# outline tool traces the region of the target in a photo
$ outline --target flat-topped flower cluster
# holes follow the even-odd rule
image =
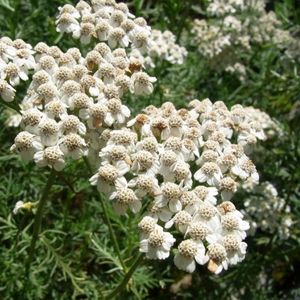
[[[79,39],[84,44],[88,44],[94,41],[107,42],[111,49],[118,47],[128,48],[128,53],[129,57],[136,57],[142,60],[145,65],[154,66],[153,58],[157,57],[161,60],[166,60],[174,64],[182,64],[187,54],[186,49],[176,44],[174,35],[169,31],[151,30],[144,18],[136,17],[130,13],[126,3],[118,3],[112,0],[95,0],[91,1],[91,5],[82,0],[75,6],[67,4],[60,8],[56,23],[59,32],[72,34],[73,37]]]
[[[11,102],[14,100],[16,91],[15,87],[19,85],[21,81],[28,81],[28,72],[35,68],[35,61],[33,55],[34,52],[31,45],[26,43],[21,39],[12,40],[8,37],[1,37],[0,40],[0,96],[3,100],[7,102]]]
[[[61,171],[65,164],[65,158],[77,159],[86,153],[90,137],[97,139],[101,132],[102,128],[124,123],[130,114],[130,110],[120,101],[123,93],[130,92],[137,95],[152,93],[154,78],[147,75],[143,70],[142,63],[137,59],[129,59],[123,48],[118,48],[112,51],[105,43],[99,43],[84,58],[77,48],[71,48],[65,53],[55,46],[50,47],[43,43],[39,43],[34,48],[34,56],[36,64],[33,76],[25,97],[22,102],[22,112],[21,127],[23,131],[17,135],[12,150],[19,152],[25,160],[34,159],[39,166],[47,165]]]
[[[184,61],[188,53],[186,49],[176,43],[176,37],[171,31],[167,30],[163,32],[154,28],[151,33],[151,38],[148,53],[150,59],[155,58],[159,58],[160,60],[164,60],[168,61],[173,64],[182,64]],[[153,61],[152,63],[149,65],[153,65]]]
[[[194,34],[194,43],[198,48],[201,55],[211,60],[211,64],[215,66],[218,70],[224,70],[228,72],[237,74],[242,81],[246,78],[246,68],[244,60],[245,53],[251,53],[253,47],[271,44],[281,49],[287,48],[294,41],[289,31],[282,29],[282,24],[273,11],[267,12],[265,8],[266,0],[249,1],[245,0],[209,0],[206,9],[206,17],[201,20],[195,19],[192,31]]]
[[[147,49],[151,33],[151,27],[147,25],[146,19],[139,17],[137,18],[129,12],[128,6],[124,3],[118,3],[113,0],[92,0],[91,5],[84,1],[80,0],[75,7],[69,4],[67,4],[59,8],[59,14],[56,22],[58,31],[64,33],[64,32],[72,34],[73,37],[79,39],[81,43],[86,44],[90,43],[92,39],[97,41],[106,42],[113,49],[119,47],[127,48],[130,45],[133,49],[137,49],[144,53]]]
[[[171,248],[177,239],[177,250],[173,261],[178,268],[190,272],[195,270],[196,262],[202,265],[208,262],[208,269],[217,274],[232,264],[236,264],[244,258],[246,251],[245,239],[249,224],[243,220],[243,214],[237,210],[231,200],[240,183],[250,178],[257,182],[259,177],[254,164],[244,152],[249,146],[265,138],[264,130],[241,105],[235,105],[229,111],[224,103],[219,101],[212,104],[210,100],[206,99],[202,101],[196,100],[190,102],[189,109],[177,110],[171,102],[164,103],[159,109],[151,105],[127,123],[128,127],[110,131],[105,133],[106,145],[99,153],[101,163],[97,172],[90,180],[91,184],[97,186],[100,192],[105,192],[111,201],[116,212],[122,215],[129,210],[135,213],[139,212],[144,204],[147,211],[138,226],[141,232],[140,251],[146,253],[146,257],[152,259],[164,259],[169,256]]]
[[[248,182],[245,182],[242,187],[247,192],[247,199],[244,204],[245,208],[244,210],[251,225],[250,235],[254,235],[258,229],[269,233],[273,235],[277,234],[279,238],[284,240],[290,237],[290,233],[293,223],[290,212],[291,212],[291,207],[287,203],[284,198],[280,197],[276,188],[271,182],[263,182],[258,185],[252,181]]]

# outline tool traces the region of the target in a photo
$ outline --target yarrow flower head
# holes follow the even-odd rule
[[[258,174],[254,165],[245,152],[245,144],[237,138],[240,134],[257,135],[259,140],[264,138],[264,130],[252,118],[247,109],[240,106],[228,110],[224,103],[219,101],[214,104],[208,99],[202,101],[193,100],[187,109],[176,110],[173,104],[167,102],[160,107],[149,106],[140,114],[128,122],[126,127],[109,131],[105,144],[108,145],[100,150],[100,166],[98,172],[90,179],[91,183],[98,186],[99,191],[105,192],[111,200],[114,209],[120,214],[137,213],[147,198],[149,202],[139,226],[141,239],[140,250],[150,259],[164,259],[170,256],[172,246],[177,246],[175,253],[174,262],[177,267],[188,272],[193,272],[198,264],[207,266],[210,271],[218,273],[230,265],[240,262],[245,256],[247,246],[244,241],[249,225],[243,218],[243,214],[237,210],[231,200],[241,183],[248,179],[258,180]],[[237,121],[248,125],[249,130],[241,132]],[[176,240],[169,231],[176,232]],[[241,118],[237,120],[236,108]],[[190,166],[196,166],[195,172]]]
[[[129,11],[127,5],[113,1],[94,1],[91,6],[86,1],[80,1],[74,8],[70,3],[58,9],[57,30],[61,32],[71,33],[83,43],[89,43],[93,40],[99,42],[84,57],[78,48],[72,48],[64,52],[55,46],[49,46],[44,43],[39,43],[33,48],[21,40],[14,41],[4,38],[0,39],[0,95],[5,101],[10,102],[14,100],[16,86],[23,80],[27,80],[29,70],[33,70],[32,80],[21,104],[22,109],[21,116],[18,121],[24,131],[22,135],[23,141],[27,132],[27,148],[20,145],[21,134],[17,139],[11,150],[18,151],[27,160],[34,159],[38,166],[49,166],[61,170],[69,160],[75,160],[85,156],[92,157],[96,151],[100,151],[103,145],[102,141],[103,133],[109,130],[124,126],[130,115],[130,109],[122,103],[122,98],[125,93],[140,95],[152,93],[155,78],[148,75],[144,69],[143,61],[139,58],[132,58],[128,53],[134,49],[148,48],[149,38],[151,34],[151,29],[144,19],[134,17]],[[121,170],[123,165],[126,169],[126,161],[111,163]],[[57,161],[45,159],[50,152],[56,153]],[[145,163],[142,156],[139,160],[139,167]],[[140,39],[142,35],[145,39],[144,42]],[[61,165],[56,165],[59,160]]]
[[[200,55],[207,59],[214,70],[227,72],[231,74],[235,74],[240,81],[245,81],[247,77],[247,72],[245,56],[239,54],[251,53],[255,47],[270,44],[274,45],[277,49],[284,49],[288,52],[289,45],[295,44],[295,38],[293,38],[289,31],[283,29],[282,23],[276,16],[274,12],[268,12],[265,7],[267,5],[265,0],[250,1],[246,0],[236,1],[208,0],[205,12],[205,18],[201,20],[198,19],[194,20],[192,31],[194,35],[193,42],[198,48]]]
[[[254,235],[258,229],[273,234],[278,233],[280,239],[285,240],[290,236],[292,227],[294,222],[290,215],[291,207],[286,203],[285,199],[280,197],[276,188],[271,182],[263,182],[258,184],[252,180],[248,180],[242,185],[241,190],[246,193],[251,192],[253,195],[248,196],[244,204],[244,208],[243,213],[247,215],[250,223],[250,235]]]

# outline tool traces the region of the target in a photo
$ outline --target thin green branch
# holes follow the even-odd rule
[[[122,258],[119,245],[110,220],[109,216],[105,202],[104,198],[103,200],[103,195],[95,188],[96,189],[98,194],[99,194],[99,198],[103,213],[104,217],[104,219],[103,217],[105,223],[108,227],[111,240],[112,240],[113,246],[118,257],[121,265],[125,273],[126,271],[126,266]],[[92,169],[86,157],[84,157],[84,161],[87,167],[91,174],[92,174]]]
[[[110,236],[112,240],[115,250],[120,261],[122,267],[125,272],[126,272],[126,267],[122,258],[118,242],[115,235],[107,210],[106,205],[103,198],[101,193],[99,193],[99,197],[101,206],[104,214],[105,223],[106,223],[109,229]]]
[[[44,188],[41,199],[39,201],[34,221],[33,233],[30,245],[28,256],[25,267],[25,273],[27,277],[29,276],[30,268],[34,255],[35,248],[39,235],[41,226],[43,211],[43,209],[48,198],[49,194],[50,191],[55,179],[55,171],[53,170],[52,169],[49,175],[48,180]]]
[[[137,257],[135,261],[132,265],[129,270],[124,277],[120,284],[116,287],[114,291],[112,291],[109,295],[104,298],[107,299],[112,299],[122,291],[127,285],[133,274],[140,264],[141,260],[142,262],[143,255],[141,252],[138,257]]]
[[[19,106],[17,106],[19,105],[13,102],[7,102],[3,100],[0,97],[0,102],[5,106],[15,111],[19,114],[21,114],[21,110]]]

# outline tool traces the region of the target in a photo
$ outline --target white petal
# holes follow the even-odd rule
[[[199,181],[200,182],[205,182],[207,177],[206,176],[202,171],[200,168],[194,175],[195,180]]]
[[[187,258],[178,253],[177,253],[174,258],[174,263],[178,269],[186,271],[190,273],[191,273],[195,270],[196,266],[194,259]]]
[[[146,239],[142,240],[140,242],[140,247],[139,251],[144,253],[148,252],[148,240]]]
[[[171,211],[172,212],[177,213],[175,212],[181,211],[182,207],[182,205],[180,201],[178,200],[173,200],[169,201],[169,207]]]
[[[53,166],[56,171],[60,171],[64,168],[65,164],[65,162],[62,158],[58,160]]]
[[[138,200],[136,201],[134,201],[131,205],[130,203],[130,208],[132,212],[136,214],[137,213],[139,212],[142,206],[141,202]]]

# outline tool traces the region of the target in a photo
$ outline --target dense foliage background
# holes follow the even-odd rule
[[[167,62],[158,62],[152,72],[158,79],[153,96],[134,98],[128,97],[127,104],[136,112],[150,104],[158,105],[166,101],[171,101],[178,107],[184,107],[188,100],[209,98],[213,101],[222,100],[229,106],[238,103],[259,108],[278,120],[284,132],[280,138],[276,136],[258,148],[253,156],[262,181],[271,181],[276,187],[279,194],[291,208],[290,214],[293,221],[289,238],[282,240],[275,230],[272,234],[261,230],[247,239],[248,251],[245,261],[218,276],[212,275],[201,267],[192,276],[178,270],[168,261],[161,263],[146,261],[136,271],[119,299],[199,299],[214,299],[218,296],[222,299],[300,299],[300,279],[297,275],[300,265],[300,239],[299,235],[300,197],[300,145],[300,92],[299,61],[288,62],[282,59],[282,52],[271,45],[257,49],[252,53],[247,67],[249,76],[243,83],[233,75],[210,68],[191,42],[191,20],[203,17],[203,1],[182,1],[178,0],[150,1],[136,0],[128,3],[133,13],[145,17],[154,28],[172,31],[189,52],[188,57],[182,65],[172,65]],[[24,164],[18,156],[10,153],[9,149],[18,130],[5,126],[6,114],[1,106],[0,123],[1,148],[0,153],[0,270],[0,299],[102,299],[104,291],[113,290],[123,277],[116,255],[107,234],[107,228],[102,219],[102,208],[96,195],[87,182],[90,175],[77,165],[71,165],[60,174],[46,207],[43,219],[43,229],[34,254],[30,277],[26,277],[24,263],[27,258],[32,231],[33,212],[13,215],[12,211],[17,200],[38,201],[49,172],[39,170],[32,164]],[[74,44],[73,40],[57,33],[55,29],[55,18],[58,6],[76,1],[16,0],[0,0],[0,35],[23,39],[33,45],[40,41],[66,49]],[[129,266],[138,252],[138,233],[135,227],[139,219],[133,216],[118,218],[107,204],[110,217],[119,239],[122,256],[126,258]],[[268,2],[267,9],[274,10],[286,29],[300,35],[300,6],[297,0],[275,1]],[[235,199],[242,206],[248,195],[238,194]]]

